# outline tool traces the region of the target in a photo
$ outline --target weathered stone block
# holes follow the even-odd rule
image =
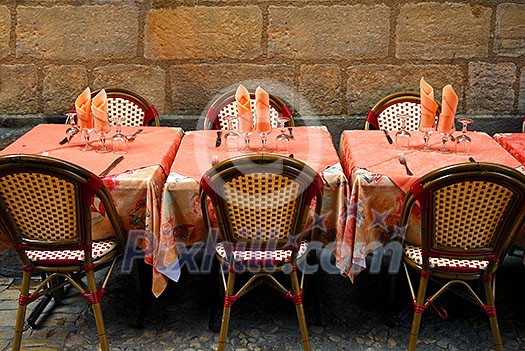
[[[259,85],[267,91],[280,97],[293,105],[293,67],[286,65],[227,64],[188,64],[172,66],[170,70],[172,93],[172,113],[187,115],[195,114],[204,116],[207,108],[220,94],[237,89],[238,85],[242,83],[248,88],[255,88]]]
[[[16,57],[31,57],[43,59],[72,60],[114,59],[136,57],[138,42],[138,9],[133,6],[121,6],[104,5],[100,6],[69,6],[35,7],[17,6],[18,23],[16,31],[17,38]]]
[[[262,51],[261,43],[263,22],[261,12],[258,6],[212,7],[194,6],[196,7],[179,7],[171,9],[162,9],[149,11],[146,18],[145,35],[145,57],[149,59],[197,59],[202,58],[206,59],[221,58],[252,59],[261,55]]]
[[[150,104],[154,105],[157,110],[160,114],[165,112],[165,99],[166,93],[165,89],[166,79],[166,72],[161,68],[153,66],[139,65],[113,65],[95,68],[93,72],[94,76],[93,89],[116,87],[128,89],[137,93],[147,99]]]
[[[300,69],[299,90],[302,99],[298,101],[297,109],[301,115],[340,115],[343,111],[344,105],[344,96],[342,90],[342,72],[338,65],[321,64],[319,65],[302,65]]]
[[[496,15],[496,21],[494,47],[494,51],[500,55],[515,57],[525,54],[525,4],[515,4],[507,3],[498,5]]]
[[[269,6],[268,43],[268,56],[273,57],[281,57],[297,59],[357,58],[375,58],[387,56],[388,52],[390,32],[390,8],[384,5],[358,5],[344,6],[335,5],[331,6],[281,7]],[[373,18],[382,20],[370,20]]]
[[[469,81],[467,93],[467,108],[466,112],[469,114],[511,114],[514,109],[515,91],[513,87],[516,80],[516,66],[512,63],[506,63],[492,64],[481,62],[470,62],[468,68],[468,81]]]
[[[519,109],[518,113],[523,114],[525,114],[525,66],[521,68],[520,81],[519,100],[519,105],[518,109]]]
[[[0,58],[7,57],[10,53],[10,49],[9,42],[10,44],[11,22],[11,16],[10,12],[8,8],[4,6],[0,6]]]
[[[347,85],[348,115],[362,115],[367,113],[380,99],[389,94],[394,92],[407,90],[419,91],[419,86],[420,78],[424,77],[427,82],[433,86],[436,100],[440,101],[442,89],[446,84],[451,84],[458,95],[459,99],[458,113],[462,113],[464,104],[463,98],[464,92],[464,87],[467,86],[465,78],[459,66],[451,65],[362,65],[349,67],[347,71],[348,77]]]
[[[479,5],[473,5],[458,3],[430,3],[405,4],[400,7],[396,31],[396,57],[403,59],[419,58],[424,59],[449,59],[478,57],[487,55],[490,37],[490,29],[492,9]]]
[[[56,114],[62,114],[73,107],[76,98],[88,85],[87,71],[85,67],[80,65],[66,66],[52,66],[45,67],[44,72],[43,89],[44,113],[49,115]]]
[[[33,65],[0,65],[0,113],[11,114],[30,114],[39,112],[38,75],[37,67]]]

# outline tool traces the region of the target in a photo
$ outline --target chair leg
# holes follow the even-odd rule
[[[92,307],[96,324],[96,326],[99,337],[101,351],[109,351],[109,345],[107,336],[100,302],[92,303]],[[97,287],[95,278],[93,270],[86,272],[86,276],[88,287],[90,293],[94,293],[97,291]]]
[[[209,311],[208,320],[208,329],[213,332],[218,333],[220,329],[220,321],[222,309],[221,308],[221,301],[224,302],[224,289],[220,280],[220,275],[218,266],[220,265],[217,259],[214,259],[212,265],[211,271],[209,275],[208,285],[208,300],[209,304],[208,307]]]
[[[310,351],[311,349],[306,321],[302,299],[299,299],[296,303],[296,308],[297,314],[301,335],[303,346],[304,351]],[[290,274],[292,288],[292,292],[294,296],[298,296],[302,293],[299,284],[296,270],[293,270]]]
[[[227,288],[225,294],[223,312],[220,331],[219,338],[218,351],[224,351],[226,347],[227,333],[228,333],[229,323],[231,308],[231,304],[229,298],[233,295],[235,280],[235,273],[231,269],[228,275]]]
[[[494,308],[494,313],[488,313],[495,345],[496,351],[503,351],[502,341],[499,329],[497,318],[495,307],[495,302],[493,288],[493,281],[487,281],[483,283],[487,302],[487,306]]]
[[[415,351],[416,347],[420,325],[421,320],[421,316],[423,312],[422,308],[418,307],[425,305],[425,298],[427,285],[428,281],[428,277],[421,276],[418,290],[418,294],[416,300],[416,305],[414,309],[414,315],[411,330],[410,338],[408,348],[409,351]]]
[[[16,351],[20,350],[24,325],[25,316],[26,312],[26,305],[21,305],[19,302],[16,321],[15,328],[12,350]],[[30,283],[31,273],[23,270],[23,275],[22,284],[20,290],[20,296],[28,296],[29,294]]]

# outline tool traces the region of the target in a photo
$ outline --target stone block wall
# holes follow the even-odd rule
[[[290,0],[209,0],[205,1],[133,0],[0,0],[0,132],[43,121],[63,121],[62,112],[71,107],[76,96],[88,85],[93,89],[119,86],[138,91],[157,107],[164,125],[178,125],[188,129],[196,128],[204,111],[217,95],[242,83],[253,88],[259,85],[284,98],[303,122],[328,125],[336,134],[342,129],[362,128],[365,115],[377,100],[388,93],[400,90],[417,90],[422,75],[435,89],[439,99],[443,85],[452,84],[460,98],[458,113],[475,117],[474,129],[489,131],[519,131],[525,109],[525,3],[521,0],[480,0],[474,1],[441,0],[425,1],[401,0]]]

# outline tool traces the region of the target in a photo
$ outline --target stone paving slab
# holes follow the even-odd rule
[[[144,330],[134,328],[141,301],[135,292],[132,276],[116,272],[110,280],[103,299],[104,316],[112,350],[175,350],[180,351],[217,350],[218,333],[208,331],[208,276],[199,274],[183,274],[179,283],[169,285],[168,290],[153,303],[146,318]],[[398,325],[390,327],[385,323],[392,315],[382,301],[381,276],[364,273],[360,275],[354,284],[345,278],[320,272],[316,279],[321,298],[322,325],[313,325],[312,285],[305,287],[305,306],[313,350],[406,350],[411,321],[410,311],[398,319]],[[228,339],[228,350],[244,351],[301,350],[301,344],[294,306],[269,287],[262,286],[237,301],[233,306]],[[493,349],[493,342],[488,319],[478,308],[452,296],[446,295],[437,302],[449,311],[449,320],[443,320],[431,309],[423,315],[418,350],[447,350],[484,351]],[[54,309],[41,328],[25,332],[23,338],[23,350],[98,350],[98,342],[92,311],[86,301],[75,290],[70,290],[62,305]],[[502,267],[498,277],[497,300],[500,327],[505,350],[523,350],[525,343],[525,302],[523,298],[525,266],[520,260]],[[19,278],[0,278],[0,350],[9,349],[12,338]],[[400,294],[395,311],[410,301],[402,278],[397,285]]]

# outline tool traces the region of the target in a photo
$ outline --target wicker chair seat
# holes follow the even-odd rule
[[[80,262],[84,261],[84,250],[27,250],[26,253],[29,259],[36,264],[43,263],[47,265],[69,265],[73,262]],[[118,242],[115,240],[109,239],[92,243],[92,254],[94,261],[105,256],[118,247]]]
[[[282,264],[290,261],[292,252],[292,250],[274,250],[268,251],[260,250],[246,251],[233,251],[233,257],[235,261],[243,263],[260,263],[269,262],[277,264]],[[222,242],[216,245],[216,252],[224,261],[228,262],[228,255]],[[308,244],[307,241],[302,241],[297,254],[297,259],[301,258],[306,253]]]
[[[429,260],[430,268],[435,269],[445,268],[447,271],[451,271],[455,270],[460,271],[468,271],[469,273],[476,272],[483,272],[487,268],[489,261],[485,260],[468,260],[454,259],[431,257]],[[422,251],[420,246],[405,245],[404,250],[406,257],[413,261],[417,266],[421,267],[423,264]]]

